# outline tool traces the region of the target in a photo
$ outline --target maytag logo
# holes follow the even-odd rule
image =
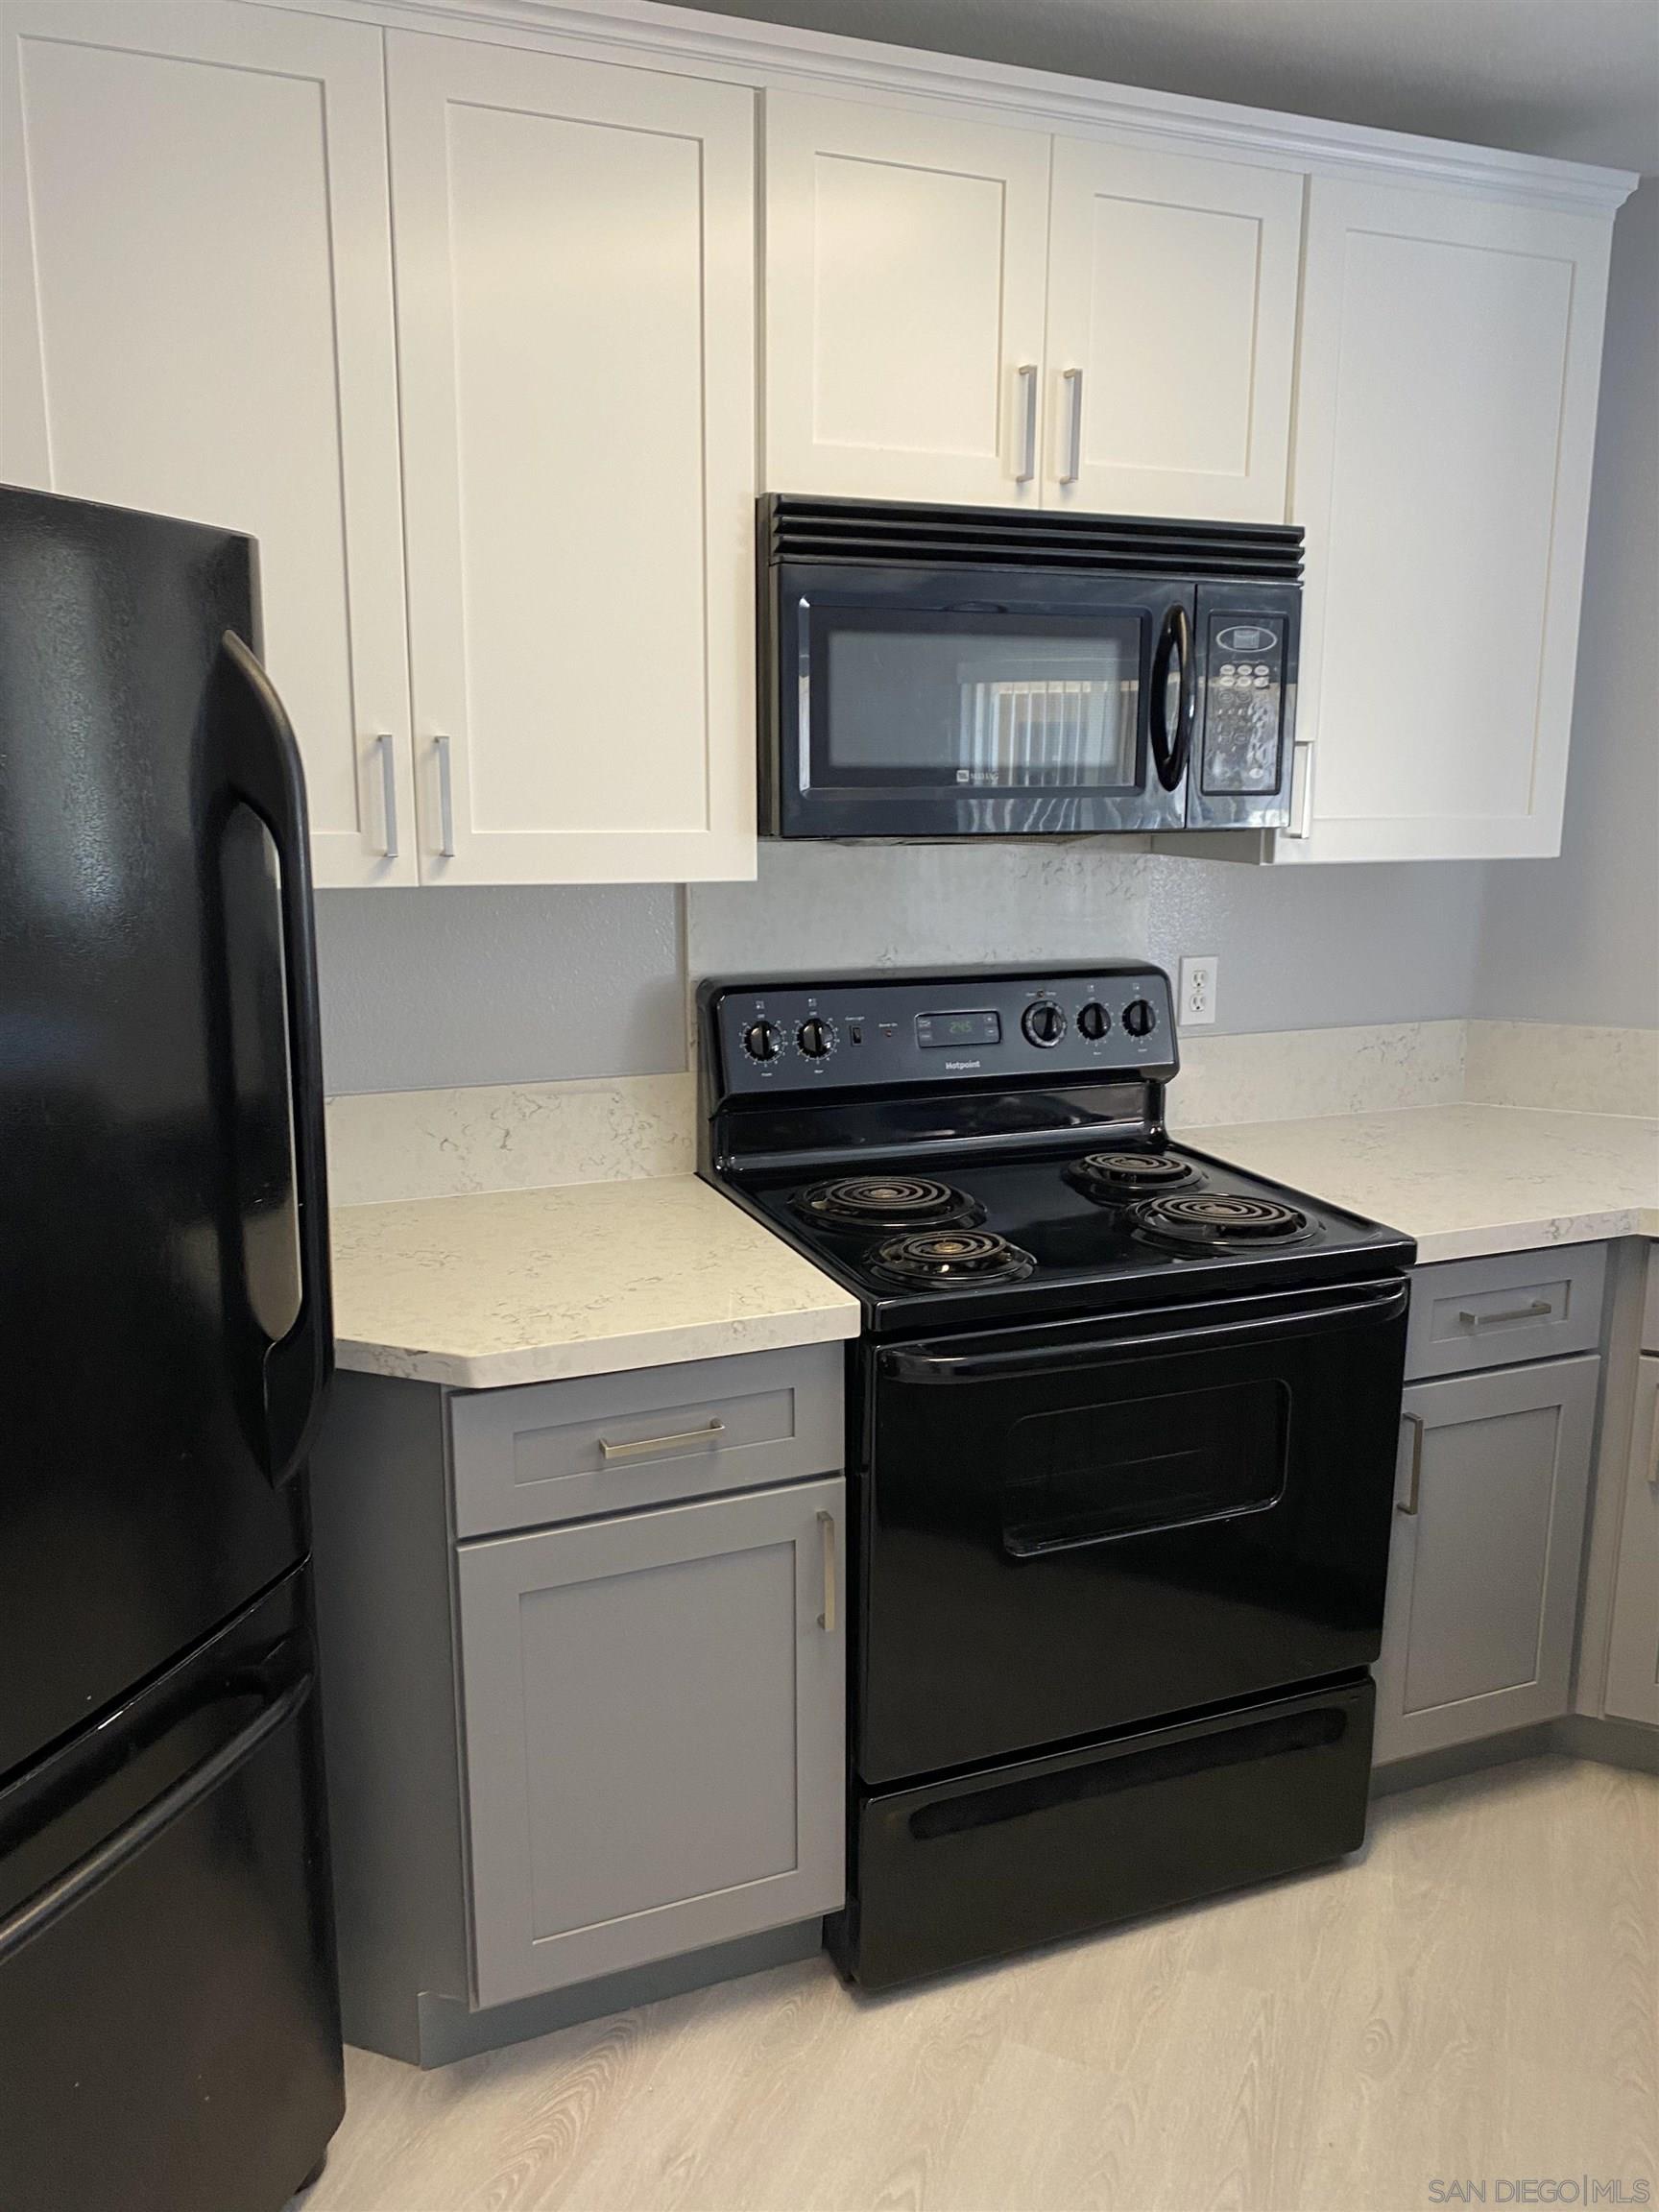
[[[979,1058],[971,1060],[948,1060],[945,1064],[946,1071],[974,1071],[981,1069],[983,1064]]]

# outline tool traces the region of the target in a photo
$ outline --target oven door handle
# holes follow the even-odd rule
[[[1060,1346],[1031,1346],[979,1353],[939,1354],[909,1347],[884,1347],[878,1358],[883,1371],[903,1382],[929,1384],[986,1380],[1044,1370],[1059,1371],[1131,1353],[1180,1353],[1237,1344],[1296,1333],[1311,1334],[1338,1321],[1383,1323],[1403,1315],[1409,1300],[1409,1284],[1401,1280],[1368,1295],[1336,1304],[1180,1330],[1101,1338]]]

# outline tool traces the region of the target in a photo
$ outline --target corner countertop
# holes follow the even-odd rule
[[[1176,1141],[1414,1236],[1422,1263],[1629,1236],[1659,1237],[1659,1120],[1645,1118],[1462,1103],[1318,1118],[1174,1129]]]
[[[858,1302],[733,1203],[692,1175],[678,1175],[345,1207],[332,1219],[336,1353],[339,1367],[469,1387],[525,1383],[855,1336],[861,1320]]]

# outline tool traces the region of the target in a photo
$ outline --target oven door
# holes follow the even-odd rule
[[[798,837],[913,837],[1041,835],[1180,828],[1186,820],[1188,762],[1197,712],[1196,588],[1180,580],[1021,571],[820,566],[784,563],[776,567],[770,647],[772,748],[766,818],[776,834]]]
[[[1399,1427],[1407,1285],[1392,1279],[876,1349],[870,1354],[855,1736],[857,1770],[867,1784],[928,1774],[1364,1668],[1379,1651]]]

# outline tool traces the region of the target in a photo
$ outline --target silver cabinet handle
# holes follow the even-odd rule
[[[440,817],[439,853],[441,856],[453,857],[455,853],[451,749],[451,740],[448,735],[441,734],[435,737],[439,777]]]
[[[1647,1481],[1650,1486],[1659,1491],[1659,1394],[1655,1394],[1652,1428],[1649,1443],[1647,1474]]]
[[[716,1437],[724,1433],[725,1424],[716,1418],[695,1430],[634,1440],[614,1442],[602,1436],[597,1439],[602,1457],[613,1459],[659,1452],[677,1447],[710,1443]]]
[[[1304,840],[1310,835],[1312,824],[1313,749],[1312,740],[1297,738],[1293,741],[1290,782],[1289,824],[1283,834]]]
[[[836,1558],[836,1532],[834,1516],[827,1510],[819,1510],[816,1516],[821,1535],[824,1606],[819,1618],[819,1624],[827,1634],[835,1634],[837,1623]]]
[[[1070,409],[1067,469],[1058,481],[1065,485],[1075,484],[1080,478],[1083,404],[1083,371],[1078,367],[1063,372],[1062,382],[1069,387]]]
[[[1522,1307],[1484,1313],[1460,1309],[1457,1317],[1462,1325],[1477,1330],[1484,1326],[1501,1323],[1535,1319],[1549,1315],[1554,1310],[1551,1302],[1535,1300]]]
[[[1033,480],[1037,470],[1038,390],[1039,370],[1037,364],[1022,364],[1016,372],[1022,385],[1023,404],[1022,463],[1015,477],[1015,482],[1025,483]]]
[[[1412,1431],[1412,1442],[1409,1483],[1407,1502],[1397,1505],[1396,1510],[1409,1517],[1418,1516],[1425,1425],[1423,1417],[1407,1411],[1402,1413],[1402,1420],[1410,1426]]]
[[[388,860],[399,857],[396,767],[393,736],[384,733],[375,741],[379,751],[383,815],[383,854]]]

